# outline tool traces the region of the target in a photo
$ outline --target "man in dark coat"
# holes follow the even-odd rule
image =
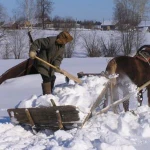
[[[40,58],[48,62],[53,65],[59,69],[62,59],[63,61],[63,56],[65,49],[65,44],[72,41],[73,39],[71,35],[66,31],[63,31],[56,36],[54,37],[50,37],[38,39],[34,41],[30,47],[29,53],[29,57],[32,59],[34,59],[36,55]],[[55,81],[56,77],[54,74],[54,73],[56,70],[52,68],[40,61],[36,60],[35,61],[35,67],[40,74],[41,74],[43,81],[42,85],[43,95],[45,94],[49,94],[51,93],[54,86]]]

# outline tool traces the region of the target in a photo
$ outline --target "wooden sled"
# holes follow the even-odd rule
[[[12,78],[18,77],[30,74],[38,74],[38,73],[34,67],[33,65],[34,61],[35,60],[29,59],[26,60],[11,68],[4,73],[0,76],[0,84],[6,80]]]
[[[95,112],[94,112],[97,107],[104,105],[105,98],[104,97],[108,89],[109,85],[109,80],[104,86],[103,90],[101,91],[91,107],[89,113],[87,113],[83,114],[83,113],[78,107],[70,105],[62,106],[56,106],[54,102],[52,101],[51,101],[53,106],[52,107],[34,108],[20,108],[8,109],[7,111],[11,119],[11,122],[14,124],[18,124],[24,126],[28,125],[29,126],[37,130],[37,131],[43,129],[49,129],[55,131],[59,129],[63,129],[66,130],[74,128],[82,128],[89,119]],[[79,113],[82,113],[81,118],[80,117]]]
[[[11,120],[12,123],[14,124],[18,124],[24,126],[28,125],[29,126],[35,129],[38,131],[42,129],[49,129],[55,131],[59,129],[70,130],[68,129],[77,128],[82,128],[92,115],[96,108],[100,106],[100,105],[104,105],[105,98],[104,97],[108,89],[109,82],[108,82],[97,98],[93,104],[90,109],[90,112],[85,114],[83,118],[81,120],[79,113],[80,113],[80,109],[77,107],[71,105],[61,106],[57,106],[38,108],[22,108],[8,109],[7,111]]]
[[[56,106],[52,107],[34,108],[21,108],[9,109],[7,110],[10,117],[12,123],[22,125],[28,125],[35,128],[36,130],[47,129],[55,130],[62,129],[68,129],[73,128],[77,121],[81,120],[80,119],[78,114],[79,112],[76,108],[76,107],[69,105],[65,105],[67,106]]]

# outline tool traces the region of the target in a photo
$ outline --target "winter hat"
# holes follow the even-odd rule
[[[73,37],[66,31],[64,31],[60,33],[57,35],[56,43],[58,44],[62,44],[63,45],[73,40]]]

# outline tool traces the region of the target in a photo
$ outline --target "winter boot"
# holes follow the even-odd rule
[[[43,95],[47,94],[51,94],[51,82],[46,82],[48,83],[42,83],[42,85]]]
[[[55,74],[53,77],[52,75],[51,82],[51,93],[53,90],[56,78]]]

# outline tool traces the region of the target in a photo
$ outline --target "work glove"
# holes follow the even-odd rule
[[[31,59],[35,59],[36,53],[35,51],[31,51],[29,52],[29,56]]]

